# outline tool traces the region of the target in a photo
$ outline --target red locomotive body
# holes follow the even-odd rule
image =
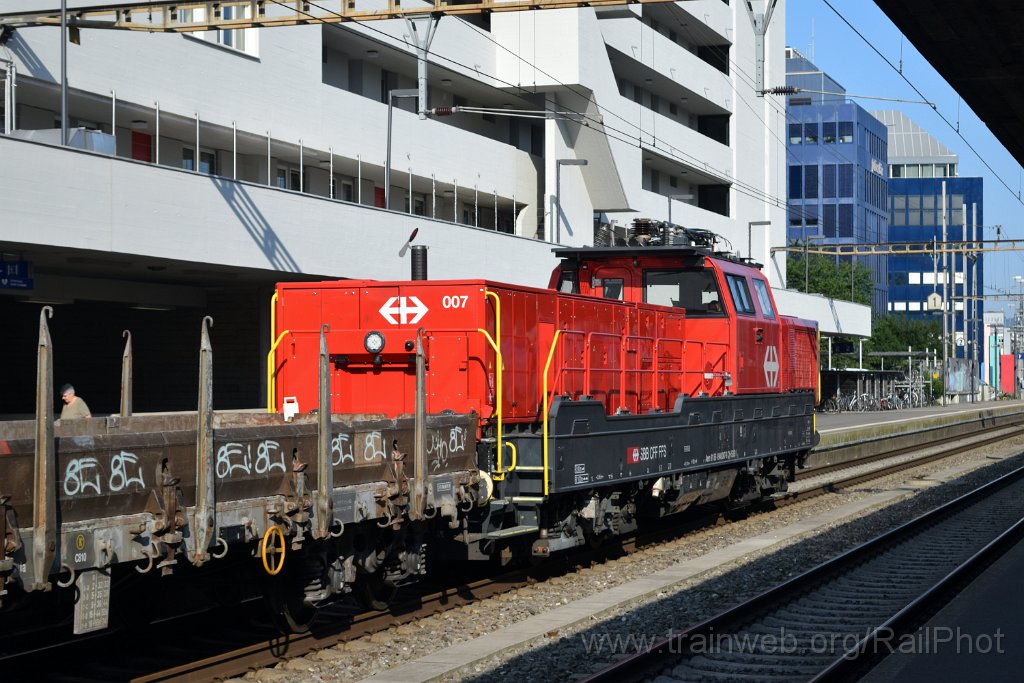
[[[426,413],[477,413],[485,421],[495,416],[497,386],[502,386],[503,421],[532,423],[541,419],[542,379],[550,351],[548,395],[601,400],[608,415],[671,410],[680,395],[698,397],[817,390],[817,335],[815,323],[778,314],[766,277],[753,266],[684,249],[649,249],[624,257],[620,248],[559,251],[569,263],[557,269],[547,290],[477,280],[400,282],[348,281],[280,284],[276,325],[283,335],[276,357],[277,410],[287,396],[303,411],[317,407],[317,352],[322,324],[333,366],[330,381],[332,412],[352,414],[379,413],[392,417],[414,412],[415,378],[410,359],[420,329],[427,349]],[[380,348],[367,349],[366,338],[371,334],[383,341]],[[503,371],[499,371],[493,340],[500,344]]]
[[[547,290],[481,280],[380,282],[358,281],[280,284],[275,311],[279,341],[274,359],[276,409],[318,409],[318,390],[330,393],[331,412],[385,417],[459,415],[478,419],[477,461],[484,511],[468,515],[462,539],[469,555],[492,553],[498,544],[529,539],[537,556],[633,529],[642,511],[663,515],[715,499],[752,500],[785,488],[785,479],[815,443],[813,398],[818,385],[816,323],[779,315],[767,279],[754,265],[714,251],[706,233],[661,225],[652,246],[564,248]],[[419,443],[419,451],[431,454],[413,466],[413,472],[436,470],[442,445]],[[417,449],[417,443],[392,443],[397,456]],[[319,351],[328,375],[321,381],[317,361]]]

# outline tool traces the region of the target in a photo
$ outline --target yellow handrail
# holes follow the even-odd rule
[[[495,352],[497,368],[495,410],[497,414],[497,451],[496,468],[492,474],[493,480],[502,481],[507,473],[513,470],[515,466],[515,451],[513,445],[513,466],[508,470],[503,470],[503,452],[504,448],[503,435],[503,358],[500,347],[501,335],[501,305],[499,296],[495,292],[485,289],[484,293],[485,297],[493,297],[495,304],[495,335],[497,342],[483,327],[476,330],[481,333]]]
[[[549,449],[548,440],[549,420],[548,375],[556,346],[562,330],[556,330],[549,351],[543,374],[543,471],[543,491],[546,497],[549,492]]]
[[[268,359],[267,390],[267,412],[270,413],[274,412],[275,397],[274,393],[276,389],[274,383],[271,363]],[[276,332],[276,304],[278,300],[278,293],[276,289],[271,298],[270,307],[270,328],[268,340],[273,340]],[[274,349],[272,344],[271,353]]]
[[[267,402],[267,412],[272,414],[275,410],[276,404],[276,371],[274,365],[274,358],[276,349],[285,336],[290,334],[291,330],[284,330],[273,343],[268,353],[267,362]]]

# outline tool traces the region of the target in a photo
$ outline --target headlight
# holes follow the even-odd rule
[[[385,339],[383,334],[378,331],[370,331],[364,338],[364,347],[368,353],[374,354],[378,354],[385,348]]]

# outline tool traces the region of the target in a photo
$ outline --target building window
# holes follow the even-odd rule
[[[818,144],[818,126],[817,121],[813,123],[808,123],[804,124],[804,144]]]
[[[798,165],[789,166],[789,199],[798,199],[802,198],[802,185],[803,167]]]
[[[833,238],[837,237],[837,212],[835,204],[827,203],[822,206],[823,233],[826,238]]]
[[[839,143],[852,143],[854,131],[853,122],[844,122],[840,121],[838,125],[839,134],[838,139]]]
[[[291,168],[279,165],[277,169],[275,183],[276,187],[283,189],[289,189],[295,191],[301,191],[301,179],[299,171],[295,168]]]
[[[205,174],[212,175],[216,174],[216,156],[213,151],[201,150],[199,157],[199,164],[198,171]],[[195,152],[194,148],[182,147],[182,169],[191,171],[196,170],[195,157]]]
[[[803,137],[801,124],[789,124],[789,144],[794,145],[802,144]]]
[[[804,187],[806,199],[814,199],[818,197],[818,165],[809,165],[804,167],[805,171]]]
[[[890,177],[894,178],[898,178],[903,177],[903,165],[890,165]]]
[[[814,233],[817,233],[818,219],[818,210],[819,208],[817,204],[807,204],[802,207],[804,215],[805,223],[808,228],[815,228]]]
[[[824,164],[822,167],[822,198],[836,198],[836,182],[837,168],[835,164]]]
[[[824,122],[822,125],[822,142],[825,144],[834,144],[836,141],[836,122]]]
[[[853,185],[854,169],[853,164],[842,164],[839,168],[839,189],[838,196],[841,198],[853,198]]]
[[[350,202],[354,201],[354,182],[352,178],[345,176],[335,175],[331,180],[331,198]]]
[[[853,204],[840,204],[838,207],[838,237],[852,238],[854,236],[853,215]]]
[[[933,195],[922,196],[922,206],[923,210],[922,219],[922,225],[937,225],[939,222],[937,216],[936,208],[937,202],[941,207],[941,199]]]
[[[191,32],[183,35],[209,42],[216,43],[252,56],[258,56],[258,29],[232,29],[230,30],[214,30]],[[194,8],[192,9],[178,9],[179,23],[205,22],[206,18],[206,8]],[[251,6],[223,6],[221,10],[223,19],[232,19],[251,18]]]

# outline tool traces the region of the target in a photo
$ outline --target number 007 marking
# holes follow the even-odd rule
[[[446,309],[451,309],[466,308],[468,301],[468,295],[450,295],[452,296],[445,295],[442,300],[442,306]]]

